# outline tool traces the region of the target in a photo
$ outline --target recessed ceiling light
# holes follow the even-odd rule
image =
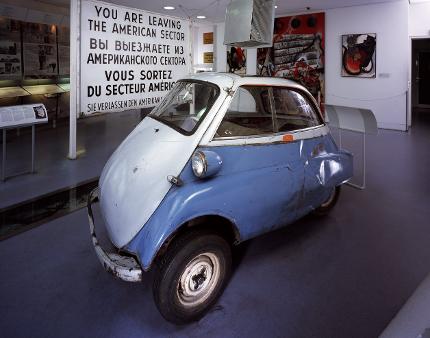
[[[278,7],[277,5],[274,6],[276,10]]]
[[[207,17],[203,15],[199,15],[198,14],[197,19],[204,19]]]
[[[163,8],[166,10],[173,10],[176,8],[172,6],[164,6]]]

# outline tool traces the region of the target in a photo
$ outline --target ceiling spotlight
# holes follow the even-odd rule
[[[164,6],[163,8],[166,10],[173,10],[176,8],[172,6]]]
[[[197,18],[198,19],[206,19],[206,16],[202,15],[198,15]]]
[[[278,7],[277,5],[274,6],[276,10]]]

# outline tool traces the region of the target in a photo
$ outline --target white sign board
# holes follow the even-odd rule
[[[24,105],[4,107],[0,107],[0,128],[13,127],[17,127],[21,126],[48,122],[48,115],[45,106],[42,104],[34,104],[30,105]]]
[[[173,86],[176,81],[190,72],[190,21],[135,9],[118,6],[98,1],[83,0],[81,10],[81,110],[85,115],[103,111],[119,111],[137,108],[156,106],[161,99]]]

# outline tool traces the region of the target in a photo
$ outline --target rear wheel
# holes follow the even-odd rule
[[[336,204],[338,200],[341,188],[342,187],[338,186],[333,188],[328,199],[312,212],[318,216],[322,216],[328,214],[331,210]]]
[[[231,269],[231,249],[229,244],[219,235],[206,231],[194,231],[180,237],[173,242],[166,253],[158,263],[153,288],[154,300],[160,312],[165,319],[176,324],[181,324],[197,320],[203,316],[216,301],[222,292],[230,275]]]

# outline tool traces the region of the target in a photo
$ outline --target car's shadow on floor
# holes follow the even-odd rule
[[[237,287],[253,276],[249,274],[254,268],[262,262],[266,265],[275,266],[274,273],[285,270],[284,264],[298,264],[295,256],[303,253],[302,247],[313,251],[311,243],[316,238],[336,238],[333,232],[336,227],[331,228],[331,224],[337,220],[330,216],[318,217],[309,215],[291,224],[244,242],[234,247],[231,254],[233,260],[231,282],[235,279],[235,283],[229,283],[225,289],[236,294]],[[186,334],[195,331],[202,332],[224,318],[230,310],[229,301],[237,302],[236,296],[222,296],[217,302],[200,321],[186,325],[177,326],[167,322],[160,315],[153,300],[152,293],[154,278],[154,268],[144,273],[143,283],[136,285],[110,285],[117,291],[110,294],[117,301],[123,297],[119,296],[125,292],[128,298],[134,299],[133,304],[129,304],[123,309],[144,327],[152,332],[164,335],[174,332]],[[322,241],[333,247],[331,239]],[[327,251],[325,245],[317,251]],[[268,276],[268,284],[272,284],[271,276]]]
[[[234,275],[247,256],[255,256],[259,255],[264,256],[273,251],[282,250],[289,251],[288,249],[294,250],[295,247],[301,247],[304,242],[327,230],[327,227],[337,221],[329,215],[321,216],[311,214],[302,218],[291,224],[284,226],[252,239],[243,242],[233,247],[232,254],[233,261],[232,270],[232,274]]]

